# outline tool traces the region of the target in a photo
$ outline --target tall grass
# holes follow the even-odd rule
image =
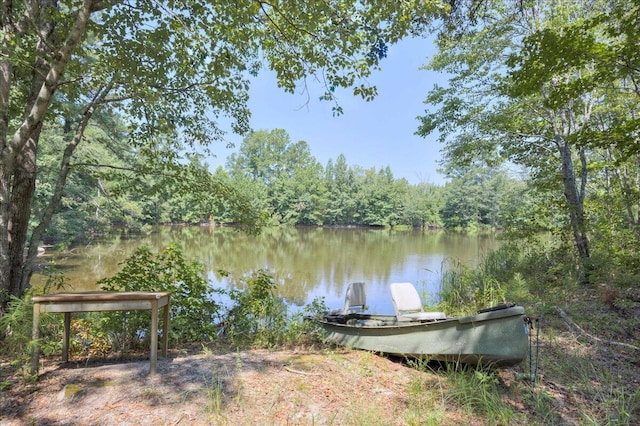
[[[476,312],[482,308],[499,304],[505,302],[506,292],[505,288],[497,279],[481,270],[475,270],[458,261],[446,260],[443,266],[441,289],[439,294],[441,309],[451,315],[465,315]]]
[[[525,259],[514,245],[505,245],[499,249],[488,253],[482,256],[477,266],[473,267],[454,259],[444,259],[441,269],[441,288],[438,296],[441,309],[451,315],[466,315],[474,313],[480,309],[504,303],[518,303],[522,304],[531,301],[532,295],[530,291],[531,284],[526,275],[522,272]]]
[[[518,414],[502,400],[505,392],[500,386],[500,382],[496,372],[477,368],[453,368],[449,366],[446,373],[447,381],[447,388],[446,397],[449,403],[453,403],[469,413],[485,418],[491,424],[509,425],[514,424],[523,424],[518,420]]]

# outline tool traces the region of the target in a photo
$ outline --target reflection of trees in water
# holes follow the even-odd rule
[[[428,268],[424,260],[430,257],[452,257],[464,262],[476,260],[483,252],[483,247],[493,247],[493,238],[472,237],[442,232],[399,232],[381,229],[326,228],[267,228],[259,235],[249,235],[232,228],[184,227],[160,227],[157,232],[149,236],[132,240],[122,238],[78,249],[80,255],[68,272],[78,276],[72,284],[87,290],[99,278],[112,275],[120,269],[118,263],[129,257],[138,245],[147,244],[155,251],[159,251],[173,242],[181,246],[187,259],[201,261],[211,278],[219,268],[225,270],[237,278],[262,268],[272,271],[280,289],[280,295],[289,303],[301,305],[307,302],[309,294],[323,294],[341,298],[351,281],[364,281],[371,285],[388,286],[392,277],[413,280],[416,273],[406,268],[421,269]],[[103,276],[96,276],[95,270],[97,263]],[[217,281],[212,285],[227,285],[227,281]]]

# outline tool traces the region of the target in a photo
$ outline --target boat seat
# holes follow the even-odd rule
[[[390,285],[391,295],[396,315],[398,321],[430,321],[446,319],[446,314],[443,312],[425,312],[419,295],[412,283],[393,283]]]
[[[366,308],[366,296],[365,283],[361,282],[355,282],[348,285],[345,297],[345,302],[342,314],[347,315],[352,312],[363,312]]]

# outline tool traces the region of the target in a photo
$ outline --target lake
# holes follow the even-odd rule
[[[231,272],[235,277],[263,268],[272,272],[279,285],[279,293],[294,310],[318,297],[324,297],[328,308],[341,308],[344,302],[344,295],[349,282],[364,281],[367,287],[367,304],[371,313],[394,313],[389,291],[389,283],[411,281],[423,295],[423,303],[435,302],[446,260],[451,259],[473,266],[485,254],[498,247],[499,243],[494,235],[469,235],[439,231],[396,231],[385,229],[336,228],[268,228],[256,237],[228,227],[157,227],[155,232],[147,236],[131,238],[118,237],[103,240],[65,252],[47,251],[41,260],[64,274],[69,280],[67,291],[82,291],[97,290],[96,281],[119,272],[121,263],[144,243],[156,253],[172,243],[181,246],[186,259],[190,261],[197,260],[203,264],[211,285],[228,288],[230,284],[216,277],[215,271],[221,269]],[[43,275],[36,274],[32,281],[35,287],[43,282]]]

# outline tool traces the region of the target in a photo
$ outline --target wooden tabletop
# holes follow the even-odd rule
[[[105,301],[127,301],[150,300],[154,300],[169,296],[170,292],[105,292],[95,291],[93,292],[77,292],[59,293],[41,296],[36,296],[32,298],[34,303],[62,302]]]

